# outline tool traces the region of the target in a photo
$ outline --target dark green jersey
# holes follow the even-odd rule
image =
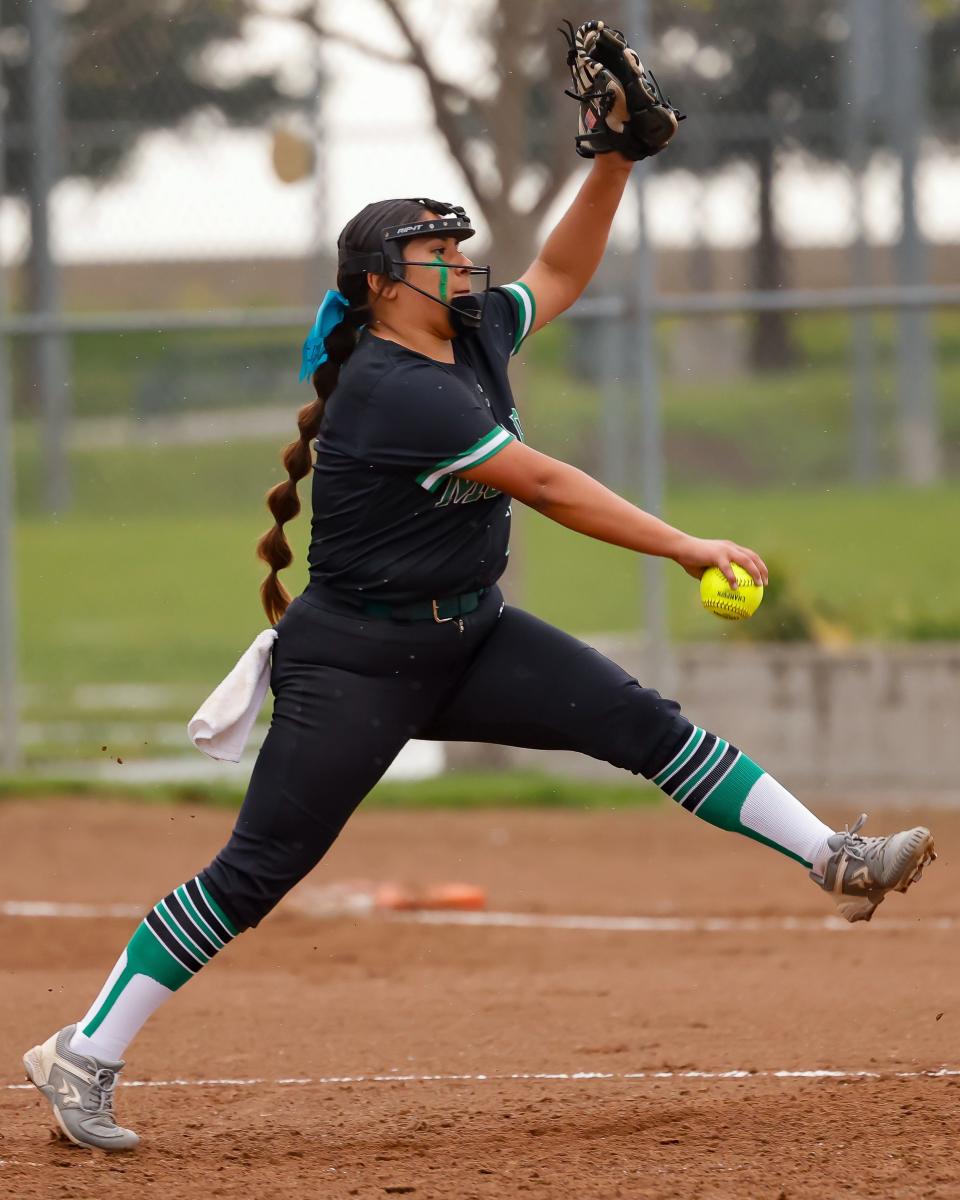
[[[533,297],[523,284],[513,284],[491,290],[481,327],[453,339],[455,363],[447,365],[365,332],[347,363],[328,402],[316,444],[317,454],[314,474],[312,539],[309,556],[311,578],[346,594],[395,603],[451,596],[491,586],[506,568],[510,526],[510,496],[456,476],[491,457],[522,434],[507,374],[508,362],[534,324]]]

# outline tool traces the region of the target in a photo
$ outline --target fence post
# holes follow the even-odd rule
[[[872,282],[871,250],[866,239],[864,177],[869,160],[869,123],[872,112],[879,111],[880,91],[883,79],[880,30],[876,0],[847,0],[850,29],[850,68],[842,74],[846,96],[844,134],[853,188],[854,234],[850,249],[850,282],[853,287],[868,287]],[[877,402],[873,314],[857,311],[852,314],[852,368],[853,376],[852,467],[855,480],[860,483],[873,482],[878,474]]]
[[[600,360],[601,440],[602,476],[605,485],[620,493],[629,488],[632,478],[628,459],[629,443],[624,390],[627,358],[625,343],[626,339],[625,323],[622,316],[612,317],[600,317],[597,321],[597,342]]]
[[[29,127],[32,150],[28,183],[31,243],[27,265],[29,305],[37,313],[56,317],[60,310],[59,271],[51,249],[50,198],[62,171],[64,67],[59,14],[55,0],[44,0],[27,4],[30,42],[29,79]],[[70,374],[68,341],[62,333],[43,333],[32,339],[30,362],[32,380],[38,392],[43,418],[43,452],[46,508],[52,512],[62,512],[70,505],[70,481],[66,446],[67,424],[70,414]]]
[[[0,334],[0,766],[7,771],[16,771],[20,765],[18,714],[17,628],[16,613],[16,580],[14,546],[14,476],[13,431],[10,379],[8,360],[9,347],[7,334]],[[0,136],[0,157],[3,153],[3,142]],[[0,313],[5,306],[0,296]]]
[[[643,509],[660,517],[663,511],[664,473],[664,454],[660,389],[655,340],[655,314],[656,288],[654,255],[646,227],[645,185],[650,167],[649,160],[636,164],[632,177],[637,206],[637,241],[631,278],[631,307],[636,319],[635,354],[636,372],[640,393],[641,439],[640,461],[641,475],[640,495]],[[670,688],[671,657],[669,643],[664,562],[660,557],[642,556],[646,645],[644,657],[651,680],[664,691]],[[630,24],[628,40],[635,39],[632,44],[641,46],[650,44],[649,0],[630,0]]]
[[[12,409],[9,364],[9,338],[4,331],[0,336],[0,766],[7,771],[15,771],[21,766],[18,724],[17,638],[14,539],[14,465]],[[0,105],[0,197],[5,189],[5,158],[6,148],[4,107]],[[6,315],[5,267],[0,256],[0,318]],[[0,75],[0,97],[5,95],[4,82]]]
[[[318,303],[327,288],[335,287],[335,282],[328,274],[331,262],[337,260],[330,250],[331,224],[329,185],[331,158],[326,112],[327,71],[322,38],[316,37],[314,47],[315,83],[315,98],[311,113],[314,159],[312,179],[313,239],[310,283],[313,289],[307,301]]]
[[[916,183],[920,137],[925,124],[925,98],[928,70],[926,34],[916,0],[888,0],[886,11],[888,18],[887,37],[890,59],[888,95],[897,97],[890,111],[894,144],[902,168],[900,181],[902,228],[896,251],[897,278],[900,285],[921,285],[926,283],[926,253],[917,218]],[[933,378],[933,356],[929,312],[923,308],[898,310],[898,375],[901,471],[906,482],[916,485],[930,485],[940,476],[941,464],[937,401]]]

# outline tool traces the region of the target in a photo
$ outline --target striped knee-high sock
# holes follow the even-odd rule
[[[828,853],[827,840],[834,832],[759,766],[734,746],[695,725],[686,741],[670,762],[653,777],[652,782],[677,801],[681,807],[720,828],[740,833],[771,847],[809,867],[817,864]]]
[[[159,901],[137,928],[87,1014],[78,1023],[70,1044],[73,1051],[108,1061],[120,1060],[127,1046],[153,1012],[238,934],[237,930],[198,879],[193,878]]]

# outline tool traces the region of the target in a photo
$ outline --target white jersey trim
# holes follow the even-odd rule
[[[418,481],[425,490],[433,492],[444,477],[479,464],[492,456],[515,438],[509,431],[498,426],[462,455],[437,466],[430,473],[419,476]]]

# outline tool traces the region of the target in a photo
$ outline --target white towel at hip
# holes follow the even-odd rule
[[[277,636],[275,628],[262,631],[240,658],[234,668],[203,703],[188,724],[188,734],[196,747],[214,759],[238,762],[264,699],[270,680],[272,646]]]

